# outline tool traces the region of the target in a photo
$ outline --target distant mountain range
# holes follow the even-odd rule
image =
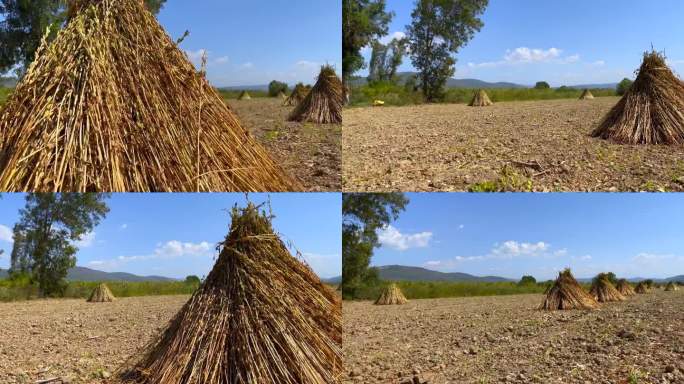
[[[323,282],[327,284],[337,285],[341,283],[342,279],[341,275],[336,277],[326,279],[322,279],[322,283]]]
[[[532,88],[534,85],[524,85],[507,82],[488,82],[476,79],[460,79],[450,78],[447,82],[447,88],[492,89],[517,89]],[[617,83],[609,83],[605,84],[593,84],[571,85],[570,88],[583,89],[614,89],[617,87]],[[398,83],[403,84],[410,78],[419,76],[417,72],[402,72],[397,74],[398,79]],[[353,85],[358,86],[365,85],[368,80],[364,77],[355,77],[352,81]]]
[[[494,276],[484,276],[480,277],[464,273],[455,272],[447,273],[431,270],[419,267],[395,265],[377,267],[381,279],[393,281],[435,281],[458,282],[509,282],[517,280]],[[684,275],[679,275],[663,279],[652,278],[654,282],[660,283],[672,281],[675,282],[684,282]],[[637,282],[647,280],[647,278],[636,277],[627,279],[629,282]],[[592,282],[592,278],[579,278],[578,281],[584,283]]]
[[[13,77],[1,77],[0,75],[0,87],[13,88],[15,87],[17,83],[17,79]]]
[[[68,271],[67,280],[74,281],[83,281],[87,282],[100,281],[114,281],[137,282],[163,282],[178,281],[175,279],[158,276],[138,276],[133,274],[120,272],[114,272],[112,273],[99,271],[84,267],[80,267],[76,266]],[[0,279],[8,278],[8,274],[7,270],[0,269]]]
[[[464,273],[455,272],[449,273],[440,272],[417,267],[394,265],[376,267],[378,268],[380,278],[384,280],[399,281],[439,281],[456,282],[460,281],[481,282],[497,282],[514,281],[503,277],[491,276],[486,276],[480,277]]]

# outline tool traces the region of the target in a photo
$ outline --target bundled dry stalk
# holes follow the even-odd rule
[[[101,283],[94,289],[87,301],[88,302],[112,302],[116,299],[106,284]]]
[[[233,208],[231,230],[219,248],[219,256],[214,267],[200,288],[173,319],[160,337],[149,345],[140,360],[120,370],[116,377],[123,383],[226,384],[240,383],[279,384],[330,384],[339,382],[342,371],[341,345],[342,341],[341,302],[336,293],[324,285],[311,269],[290,254],[271,226],[271,218],[251,204],[242,209]]]
[[[595,98],[589,89],[584,89],[579,99],[580,100],[591,100]]]
[[[626,279],[620,279],[617,284],[616,288],[622,295],[626,297],[635,295],[636,293],[632,287],[627,281]]]
[[[307,96],[311,89],[309,86],[306,86],[302,83],[297,83],[290,96],[285,99],[283,105],[288,106],[296,106],[300,104]]]
[[[277,96],[279,98],[283,100],[287,100],[288,96],[282,91],[281,90]]]
[[[493,103],[488,96],[485,90],[481,89],[474,93],[473,99],[470,102],[469,106],[474,107],[480,107],[489,106],[493,105]]]
[[[566,269],[560,273],[554,284],[548,291],[540,308],[544,310],[559,310],[582,309],[593,309],[598,308],[599,304],[593,297],[582,288],[572,275],[570,270]]]
[[[324,66],[321,70],[317,82],[305,98],[297,105],[288,118],[289,121],[306,122],[310,122],[320,124],[340,124],[342,121],[342,110],[344,103],[344,88],[341,81],[331,66]]]
[[[594,281],[590,290],[590,294],[599,302],[610,302],[623,301],[626,299],[613,285],[608,278],[606,274],[600,273]]]
[[[0,190],[11,191],[288,191],[303,189],[298,182],[289,177],[239,123],[235,115],[202,75],[198,73],[185,54],[168,36],[141,0],[79,0],[71,6],[72,17],[53,43],[42,45],[34,62],[0,113]]]
[[[635,81],[620,101],[608,114],[591,135],[624,144],[684,144],[684,83],[674,75],[668,67],[664,56],[656,52],[651,52],[644,55],[644,59]]]
[[[647,286],[644,282],[639,282],[636,287],[634,291],[638,294],[644,294],[648,292],[649,290]]]
[[[242,91],[238,97],[238,100],[250,100],[252,99],[248,92],[246,91]]]
[[[677,291],[680,289],[671,281],[666,285],[665,290],[666,291]]]
[[[402,305],[408,303],[408,301],[403,294],[400,289],[396,284],[391,284],[384,288],[379,298],[375,301],[375,305]]]

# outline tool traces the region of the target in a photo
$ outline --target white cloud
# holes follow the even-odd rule
[[[75,245],[80,248],[86,248],[92,246],[94,242],[96,235],[95,231],[84,234],[78,241],[73,242]]]
[[[223,56],[214,60],[214,63],[219,64],[225,64],[229,62],[229,57],[227,56]]]
[[[121,225],[120,228],[122,230],[126,230],[128,228],[128,224],[125,223]]]
[[[251,62],[245,62],[247,63],[243,63],[240,67],[242,69],[250,69],[254,68],[254,64]]]
[[[407,250],[411,248],[423,248],[428,247],[433,235],[431,232],[423,232],[412,234],[403,234],[397,229],[390,225],[378,231],[378,237],[381,244],[388,247],[401,251]]]
[[[576,54],[568,56],[562,56],[563,50],[556,48],[543,49],[523,47],[519,47],[511,50],[507,50],[502,60],[498,61],[477,63],[468,63],[468,68],[482,68],[535,63],[548,63],[565,64],[580,62],[580,55]]]
[[[547,251],[550,245],[544,242],[530,243],[511,241],[507,241],[502,244],[497,246],[492,250],[492,254],[505,258],[511,258],[519,256],[536,256]]]
[[[0,241],[9,242],[9,243],[13,243],[13,234],[12,230],[8,227],[3,225],[0,225]]]
[[[589,261],[593,259],[594,258],[590,255],[584,255],[580,256],[573,256],[571,259],[575,261]]]
[[[397,31],[383,37],[379,40],[381,44],[387,45],[388,44],[393,40],[395,39],[399,40],[405,38],[406,34],[405,33],[400,31]]]
[[[127,263],[154,260],[164,260],[186,258],[192,258],[213,257],[215,248],[211,244],[205,241],[197,243],[187,242],[183,242],[176,240],[172,240],[165,243],[159,243],[151,254],[126,256],[122,255],[113,259],[103,260],[94,260],[89,262],[89,265],[110,271]]]
[[[597,60],[599,61],[596,61],[590,64],[593,66],[603,66],[607,63],[606,62],[602,60]]]
[[[460,230],[465,228],[465,225],[461,224],[460,224],[458,228]]]
[[[340,276],[342,273],[342,262],[340,254],[322,254],[305,252],[302,253],[302,257],[307,264],[321,277],[326,278],[330,278]]]
[[[207,66],[220,65],[226,64],[230,61],[228,56],[223,56],[216,58],[213,57],[213,53],[204,49],[200,49],[195,51],[185,51],[188,57],[193,64],[197,67],[201,67],[202,63],[202,58],[206,53],[207,61]]]
[[[554,256],[558,257],[562,257],[567,255],[568,251],[566,248],[562,248],[564,249],[561,249],[554,251]]]

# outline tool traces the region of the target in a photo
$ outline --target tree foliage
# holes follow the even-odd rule
[[[342,16],[343,20],[343,80],[347,85],[351,75],[365,66],[364,59],[361,53],[362,49],[367,46],[373,41],[387,34],[389,25],[393,17],[393,13],[387,12],[385,9],[386,5],[385,0],[343,0]]]
[[[274,97],[278,96],[281,92],[285,94],[288,93],[289,87],[286,83],[273,80],[273,81],[269,83],[268,89],[268,93],[270,97]]]
[[[65,25],[67,16],[67,0],[0,0],[0,74],[15,68],[18,76],[22,75],[35,58],[35,53],[43,38],[46,34],[49,40],[53,39],[61,28]],[[144,0],[149,10],[155,14],[159,12],[167,0]]]
[[[369,267],[374,248],[380,246],[377,231],[398,218],[399,214],[404,210],[409,201],[402,193],[371,194],[361,193],[345,193],[343,197],[343,222],[342,226],[343,252],[343,269],[341,286],[344,297],[353,297],[356,287],[371,280],[377,280],[377,271]]]
[[[395,81],[398,68],[403,63],[403,58],[406,52],[407,44],[407,39],[394,39],[386,45],[376,40],[372,44],[372,53],[370,61],[369,75],[368,78],[369,82],[384,81]]]
[[[618,96],[623,96],[631,87],[633,83],[633,81],[627,78],[624,78],[617,86],[616,92]]]
[[[435,101],[443,97],[447,80],[454,75],[456,61],[453,56],[473,38],[474,34],[479,31],[484,25],[480,17],[486,8],[489,0],[417,0],[416,7],[412,13],[412,22],[407,28],[408,45],[413,65],[420,73],[421,87],[426,101]]]
[[[198,276],[194,275],[190,275],[186,277],[185,282],[185,283],[193,285],[199,285],[201,284],[201,280]]]
[[[14,228],[14,240],[10,271],[12,275],[28,274],[44,296],[61,295],[66,287],[65,278],[69,269],[75,266],[77,249],[76,243],[91,232],[107,214],[109,210],[105,202],[107,195],[90,193],[83,194],[73,193],[56,194],[48,193],[34,193],[26,195],[26,205],[20,212],[20,219]]]
[[[536,279],[532,276],[528,275],[526,275],[522,277],[518,284],[519,285],[533,285],[537,283]]]
[[[544,81],[541,81],[536,83],[534,88],[540,90],[549,89],[551,88],[548,82]]]

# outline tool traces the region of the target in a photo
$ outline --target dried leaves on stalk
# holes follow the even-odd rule
[[[340,124],[342,121],[342,110],[344,102],[344,89],[341,81],[331,66],[324,66],[319,74],[317,82],[305,98],[297,106],[290,115],[287,120],[301,122],[308,122],[320,124]]]
[[[284,244],[273,231],[269,217],[252,204],[243,209],[233,208],[231,231],[219,248],[219,257],[213,269],[197,292],[172,320],[160,337],[151,343],[138,361],[120,371],[119,380],[125,383],[148,384],[156,383],[197,384],[211,383],[222,384],[242,383],[277,384],[330,384],[339,382],[342,371],[341,346],[342,340],[341,301],[334,291],[323,284],[309,268],[290,254]]]
[[[671,281],[666,285],[665,290],[666,291],[676,291],[680,289]]]
[[[287,96],[283,104],[283,105],[288,106],[296,106],[302,102],[310,91],[310,86],[307,86],[302,83],[297,83],[293,91],[288,98]]]
[[[620,279],[617,284],[616,288],[622,295],[626,297],[635,295],[636,294],[633,287],[629,283],[626,279]]]
[[[402,305],[407,303],[408,301],[403,294],[400,289],[396,284],[391,284],[384,288],[379,298],[376,300],[375,305]]]
[[[674,75],[667,64],[664,56],[656,52],[651,52],[644,55],[644,59],[635,81],[619,102],[607,115],[591,135],[624,144],[684,144],[684,83]]]
[[[540,309],[547,310],[591,309],[598,308],[598,303],[593,297],[582,288],[572,275],[569,269],[559,273],[559,277],[546,293],[545,297]]]
[[[235,115],[202,75],[198,73],[185,54],[169,37],[140,0],[81,0],[72,4],[70,21],[53,42],[42,44],[32,65],[0,113],[0,190],[9,191],[271,191],[301,190],[299,183],[288,176],[240,124]]]
[[[595,98],[589,89],[584,89],[581,95],[580,96],[579,100],[590,100]]]

